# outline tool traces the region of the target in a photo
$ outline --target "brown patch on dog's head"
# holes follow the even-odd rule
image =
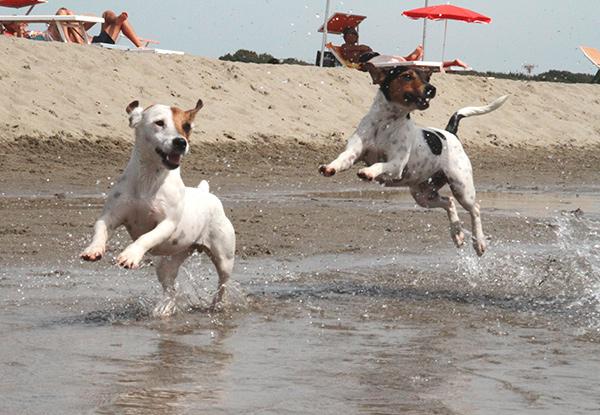
[[[185,111],[180,109],[176,107],[171,107],[172,114],[175,127],[179,134],[189,140],[192,130],[193,126],[193,122],[198,111],[203,107],[203,103],[201,99],[199,99],[196,105],[193,109]]]
[[[367,69],[372,78],[374,84],[380,85],[380,89],[388,101],[398,104],[410,111],[416,109],[423,110],[429,108],[429,100],[435,96],[436,90],[434,86],[429,83],[431,76],[431,71],[415,68],[400,66],[389,69],[376,67],[372,64],[368,63],[363,66]]]

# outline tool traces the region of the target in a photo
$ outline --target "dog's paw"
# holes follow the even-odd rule
[[[86,261],[90,261],[91,262],[100,260],[103,256],[105,251],[104,247],[101,247],[89,246],[80,254],[80,258]]]
[[[336,171],[335,169],[326,165],[322,165],[320,166],[319,167],[319,171],[323,176],[328,177],[335,175]]]
[[[460,248],[464,246],[464,242],[465,236],[463,232],[461,231],[456,232],[458,233],[453,233],[451,236],[454,243],[457,248]]]
[[[173,316],[179,313],[183,312],[179,304],[178,306],[176,295],[166,295],[155,307],[152,312],[153,318],[168,318]]]
[[[133,269],[138,268],[145,252],[140,248],[132,244],[125,249],[117,258],[117,264],[122,267],[128,269]]]
[[[465,236],[461,226],[460,222],[454,222],[450,224],[450,232],[451,238],[457,248],[461,248],[464,244]]]
[[[473,243],[474,248],[477,254],[477,255],[481,257],[485,252],[487,247],[485,241],[481,240],[474,240]]]
[[[376,178],[366,169],[360,169],[357,174],[358,177],[364,180],[368,181],[372,181]]]

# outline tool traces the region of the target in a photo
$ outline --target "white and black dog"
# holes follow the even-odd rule
[[[349,139],[345,150],[331,163],[320,166],[319,170],[325,177],[349,169],[356,161],[363,161],[369,166],[358,170],[358,176],[365,180],[374,180],[389,186],[408,186],[415,200],[421,207],[446,209],[449,218],[451,237],[458,248],[464,244],[464,236],[453,198],[441,196],[438,192],[445,184],[449,184],[453,196],[471,215],[474,248],[479,256],[483,255],[486,247],[474,185],[471,164],[456,134],[461,118],[488,113],[500,107],[508,97],[500,97],[489,105],[480,107],[467,107],[459,110],[451,118],[445,130],[419,127],[410,119],[410,113],[415,110],[426,110],[429,106],[429,102],[435,95],[437,89],[429,83],[431,72],[405,67],[397,67],[390,69],[378,68],[370,64],[365,64],[374,82],[380,86],[370,110]]]
[[[219,199],[209,192],[208,182],[202,181],[197,188],[186,187],[181,179],[179,167],[183,156],[188,152],[194,117],[203,105],[200,99],[195,108],[187,111],[163,105],[152,105],[144,110],[136,100],[127,107],[130,127],[135,128],[135,143],[131,158],[124,172],[110,192],[102,214],[95,224],[92,242],[81,254],[81,258],[88,261],[97,261],[104,255],[109,232],[124,224],[133,241],[117,258],[118,264],[126,268],[137,268],[146,252],[161,256],[156,271],[166,296],[154,311],[156,315],[165,316],[175,312],[175,281],[180,265],[195,251],[205,251],[215,265],[219,276],[218,289],[213,301],[213,306],[221,301],[234,264],[235,233]]]

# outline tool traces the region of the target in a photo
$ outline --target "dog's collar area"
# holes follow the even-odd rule
[[[179,167],[180,166],[181,158],[181,154],[174,153],[170,154],[168,154],[164,152],[158,148],[155,149],[155,150],[157,154],[161,157],[163,163],[169,170],[173,170]]]

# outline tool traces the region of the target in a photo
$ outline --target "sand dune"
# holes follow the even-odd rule
[[[350,132],[368,108],[376,91],[367,74],[339,68],[328,69],[283,65],[261,65],[232,63],[192,56],[160,56],[151,54],[105,50],[96,47],[0,38],[0,110],[1,142],[6,143],[21,137],[47,138],[58,135],[68,140],[111,137],[117,140],[131,141],[124,109],[130,101],[138,99],[145,105],[157,102],[191,108],[199,97],[206,103],[197,124],[195,139],[209,142],[224,141],[240,141],[251,142],[264,139],[325,144],[340,140],[343,135]],[[569,146],[584,147],[597,144],[600,133],[600,85],[522,82],[435,73],[431,81],[439,90],[430,110],[414,115],[421,124],[444,126],[449,116],[461,106],[482,104],[504,94],[512,96],[506,106],[492,115],[470,119],[461,126],[461,138],[469,145],[519,146]]]

